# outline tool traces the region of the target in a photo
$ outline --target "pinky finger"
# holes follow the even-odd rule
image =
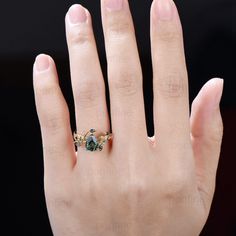
[[[35,97],[36,107],[39,119],[41,130],[43,145],[45,176],[57,177],[59,173],[64,173],[72,168],[76,160],[75,153],[71,131],[68,107],[66,103],[61,90],[59,86],[57,73],[55,64],[52,58],[46,55],[42,54],[37,57],[34,64],[33,75],[33,81]]]

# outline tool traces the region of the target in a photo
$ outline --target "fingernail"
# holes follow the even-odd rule
[[[172,20],[173,14],[173,4],[172,0],[157,0],[156,5],[157,16],[159,20],[165,21],[169,21]]]
[[[221,88],[218,90],[218,92],[215,97],[215,107],[218,108],[220,104],[223,92],[224,83],[224,79],[220,78],[216,78],[215,80],[215,84],[217,82],[219,87]]]
[[[87,19],[87,16],[85,8],[82,5],[76,4],[72,6],[71,6],[68,12],[69,14],[69,20],[71,24],[85,23]]]
[[[35,62],[36,66],[36,70],[39,72],[43,72],[49,69],[50,64],[48,56],[43,54],[41,54],[37,56]]]
[[[122,9],[123,7],[123,2],[125,1],[121,0],[106,0],[105,4],[107,9],[113,11],[118,11]]]

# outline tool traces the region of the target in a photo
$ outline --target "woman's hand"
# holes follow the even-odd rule
[[[76,154],[71,131],[68,108],[59,86],[55,64],[49,56],[39,55],[34,66],[34,88],[38,115],[40,122],[43,142],[45,173],[45,191],[49,216],[54,235],[59,236],[83,236],[129,235],[136,236],[193,236],[198,235],[206,222],[214,193],[216,173],[222,138],[222,123],[219,106],[224,81],[217,78],[206,83],[194,101],[191,112],[191,119],[189,115],[188,82],[185,60],[181,25],[176,7],[172,0],[154,0],[151,9],[151,41],[152,49],[155,138],[149,139],[147,135],[143,97],[142,74],[132,20],[127,0],[101,0],[101,6],[107,58],[113,138],[101,152],[89,152],[80,147]],[[105,96],[105,87],[96,48],[92,27],[91,16],[88,11],[79,5],[73,5],[66,16],[66,30],[70,59],[70,64],[78,134],[94,128],[99,132],[110,131],[109,118]]]

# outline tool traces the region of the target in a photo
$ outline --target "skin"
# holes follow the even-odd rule
[[[207,219],[214,194],[216,174],[222,140],[223,128],[219,105],[223,88],[223,79],[212,79],[205,84],[193,102],[190,116],[188,94],[188,78],[186,69],[181,25],[176,7],[172,0],[154,0],[151,9],[151,30],[150,34],[152,49],[155,137],[149,138],[147,134],[143,99],[142,74],[132,19],[127,0],[101,0],[101,8],[107,58],[113,139],[105,145],[102,152],[89,152],[82,148],[75,151],[71,129],[68,108],[59,85],[56,68],[52,58],[44,54],[38,56],[34,64],[33,79],[37,111],[40,123],[43,143],[45,174],[44,178],[47,207],[52,229],[55,236],[117,236],[170,236],[192,236],[199,235]],[[98,133],[110,130],[105,93],[105,88],[93,33],[90,13],[80,5],[73,5],[65,16],[67,38],[70,60],[71,79],[75,104],[75,110],[78,133],[85,132],[94,127]],[[75,23],[77,19],[81,23]]]

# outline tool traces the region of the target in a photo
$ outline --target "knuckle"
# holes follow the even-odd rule
[[[157,87],[158,91],[160,92],[162,96],[169,98],[174,98],[181,97],[187,93],[187,86],[185,80],[185,76],[181,75],[183,74],[178,72],[174,72],[172,73],[168,73],[160,78]]]
[[[184,171],[176,171],[164,180],[164,194],[166,198],[177,198],[183,194],[184,194],[186,189],[187,189],[188,183],[188,179],[184,173]]]
[[[45,194],[48,207],[49,206],[56,209],[60,209],[62,210],[66,209],[71,208],[73,204],[72,197],[70,193],[70,191],[66,191],[56,186],[50,186],[50,187],[46,185],[45,188]]]
[[[101,199],[103,199],[102,195],[104,194],[104,189],[108,188],[106,186],[102,186],[104,185],[100,180],[99,184],[98,181],[94,181],[90,179],[91,180],[88,180],[83,183],[81,183],[80,188],[80,192],[81,196],[89,201],[96,202],[100,200]]]
[[[158,40],[162,42],[167,43],[177,42],[181,40],[182,39],[182,35],[181,31],[177,30],[173,25],[163,25],[159,27],[159,33],[157,35]]]
[[[52,115],[47,117],[43,120],[42,125],[42,127],[45,129],[49,130],[51,134],[56,134],[61,130],[63,129],[65,120],[64,117],[63,117],[59,115]],[[56,113],[55,110],[54,112]]]
[[[138,180],[132,180],[122,186],[120,194],[122,197],[123,198],[127,200],[128,199],[134,199],[140,201],[144,200],[147,195],[152,191],[148,184],[144,180],[140,180],[136,179]]]
[[[176,32],[172,31],[163,31],[159,36],[159,40],[164,41],[162,42],[169,43],[179,41],[181,38],[180,34]]]
[[[133,30],[130,23],[126,21],[116,20],[114,20],[109,23],[107,27],[106,34],[110,39],[119,39],[126,38]]]
[[[142,200],[140,199],[144,199],[144,198],[147,194],[147,187],[146,185],[139,182],[138,183],[136,182],[132,183],[129,186],[129,191],[131,195],[132,196],[133,196],[137,199]]]
[[[88,43],[91,42],[92,38],[92,36],[91,32],[88,28],[74,27],[69,33],[69,40],[71,45],[83,45]]]
[[[139,91],[141,90],[142,86],[140,81],[141,81],[140,75],[135,72],[125,71],[118,73],[110,76],[110,86],[116,91],[122,95],[127,96],[131,96],[135,94]]]
[[[37,83],[35,84],[35,88],[37,95],[42,96],[48,96],[48,95],[52,96],[54,94],[58,93],[58,85],[54,83],[47,82],[45,83]],[[48,78],[45,78],[44,81],[49,81],[52,79]]]
[[[90,81],[91,82],[87,81],[84,83],[82,83],[78,85],[78,89],[76,91],[76,97],[75,99],[77,104],[82,107],[85,108],[93,107],[97,105],[98,105],[99,101],[99,99],[98,99],[101,95],[104,89],[98,83]]]
[[[46,200],[47,198],[47,203],[50,207],[54,207],[56,209],[60,209],[64,210],[65,209],[72,208],[73,203],[71,198],[67,195],[69,194],[60,194],[60,196],[58,193],[54,194],[52,195],[54,196],[48,195],[47,194]]]

